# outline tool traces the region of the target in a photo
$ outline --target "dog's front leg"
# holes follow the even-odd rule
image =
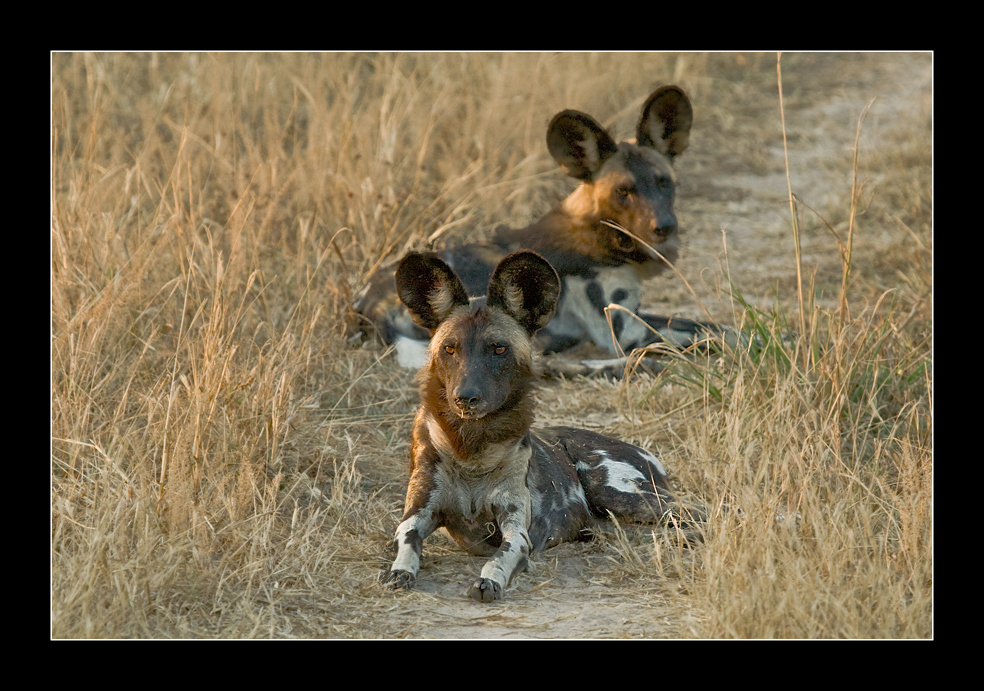
[[[397,555],[389,571],[382,575],[381,579],[382,583],[388,583],[394,588],[411,588],[419,571],[423,540],[438,527],[435,513],[426,506],[405,517],[397,528],[395,540],[397,545]]]
[[[429,443],[419,441],[417,424],[421,419],[419,414],[415,423],[414,438],[411,453],[411,474],[407,490],[403,518],[396,531],[395,540],[397,548],[397,555],[389,571],[380,576],[380,581],[389,584],[394,588],[411,588],[418,574],[424,539],[443,524],[439,507],[441,492],[435,483],[434,470],[437,454]]]
[[[474,601],[487,603],[502,599],[505,589],[514,576],[526,569],[531,548],[531,543],[528,533],[530,514],[530,498],[527,490],[524,497],[513,495],[501,505],[493,507],[503,535],[502,543],[492,558],[483,567],[480,578],[469,588],[469,595]]]

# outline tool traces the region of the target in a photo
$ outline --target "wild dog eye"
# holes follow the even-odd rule
[[[616,189],[615,193],[617,197],[620,201],[625,201],[631,193],[631,188],[623,186]]]
[[[497,355],[503,355],[507,350],[507,346],[503,345],[498,345],[493,348],[493,352]]]
[[[452,345],[446,345],[445,344],[444,349],[447,354],[454,354],[455,352],[455,347]]]

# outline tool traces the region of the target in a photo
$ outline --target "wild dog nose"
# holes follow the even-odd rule
[[[675,216],[671,215],[652,221],[652,230],[655,236],[661,240],[665,240],[677,230],[677,221]]]
[[[481,401],[481,394],[477,387],[473,386],[462,386],[454,390],[454,400],[456,405],[463,410],[469,410],[475,408]]]

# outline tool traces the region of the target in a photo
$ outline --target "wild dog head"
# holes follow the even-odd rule
[[[674,209],[676,178],[672,165],[674,158],[686,149],[693,120],[692,106],[686,94],[676,86],[666,86],[657,90],[646,100],[637,126],[635,141],[616,142],[590,115],[574,110],[565,110],[555,116],[548,127],[547,142],[550,153],[565,171],[583,183],[561,204],[561,211],[569,218],[578,248],[602,264],[617,265],[631,260],[642,265],[653,257],[632,237],[607,224],[619,225],[647,244],[655,247],[675,239],[678,224]],[[676,249],[672,243],[659,251]]]
[[[398,293],[416,323],[431,333],[429,360],[421,372],[424,403],[465,421],[479,420],[511,407],[524,396],[537,375],[531,337],[552,318],[560,293],[560,282],[556,272],[547,261],[534,252],[520,250],[506,256],[494,270],[485,296],[470,299],[461,281],[444,261],[432,254],[411,253],[401,262],[396,275]]]

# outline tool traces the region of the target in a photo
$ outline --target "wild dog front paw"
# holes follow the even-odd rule
[[[379,579],[381,583],[387,584],[394,589],[404,589],[408,590],[412,588],[415,581],[415,575],[407,571],[396,569],[388,571],[382,573]]]
[[[469,592],[470,598],[477,602],[487,603],[502,599],[503,595],[503,590],[501,585],[489,579],[484,578],[480,578],[470,587]]]

